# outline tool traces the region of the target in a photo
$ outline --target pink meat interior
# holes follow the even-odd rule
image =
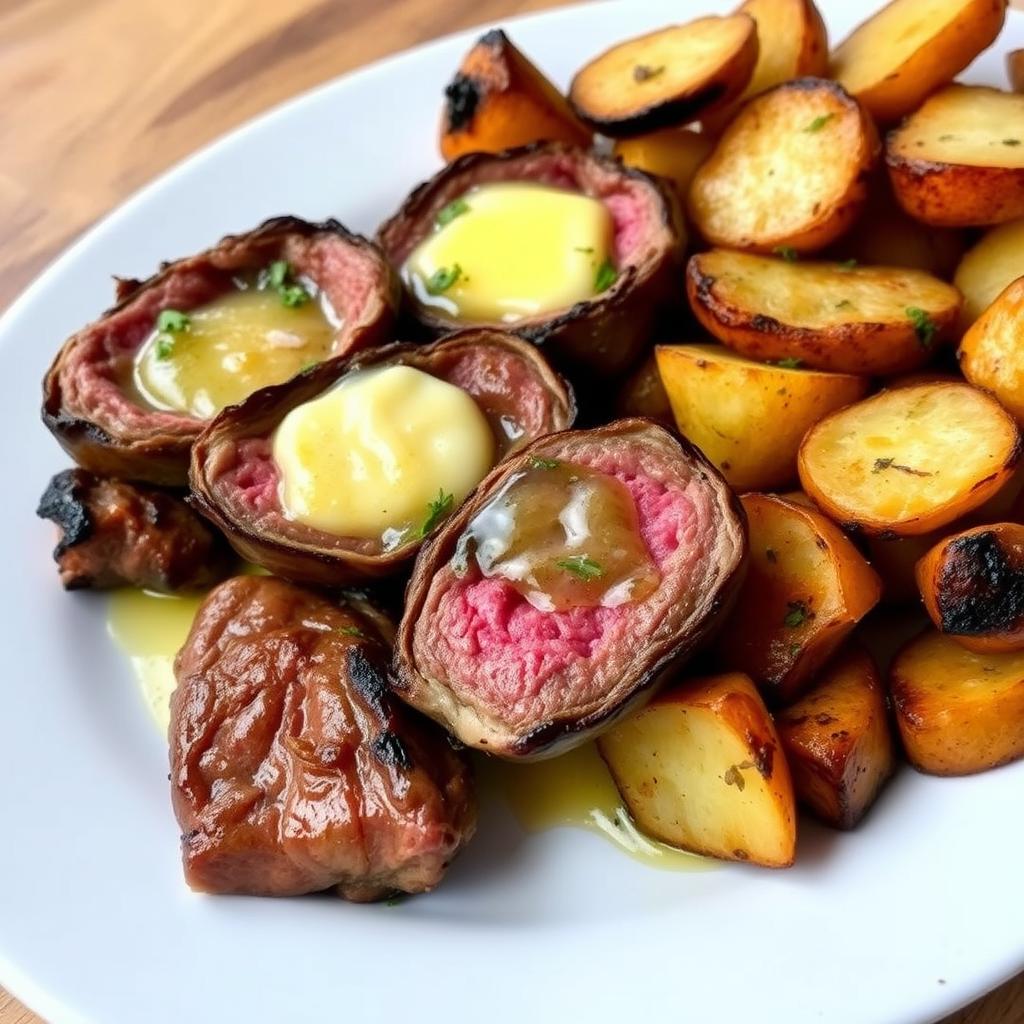
[[[628,670],[622,659],[652,641],[662,619],[675,602],[690,600],[689,588],[698,571],[703,548],[702,531],[714,518],[706,488],[680,487],[651,478],[634,465],[599,454],[574,458],[621,480],[635,501],[641,535],[663,578],[657,592],[641,603],[550,612],[537,610],[507,582],[470,575],[459,579],[447,568],[436,604],[428,597],[427,606],[429,645],[417,646],[422,670],[428,677],[447,678],[462,699],[482,706],[508,722],[539,721],[569,709],[595,705],[614,683],[613,675]]]

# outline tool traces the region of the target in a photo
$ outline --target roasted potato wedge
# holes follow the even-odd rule
[[[1010,480],[1020,457],[1020,436],[1014,419],[991,397],[964,383],[937,383],[887,390],[828,416],[807,432],[798,455],[799,476],[805,492],[835,521],[868,534],[903,536],[924,534],[952,522],[983,504]]]
[[[818,510],[771,495],[751,493],[740,498],[749,519],[749,570],[735,607],[720,631],[717,650],[724,666],[751,675],[772,705],[786,704],[797,698],[855,625],[878,602],[882,590],[878,576],[840,529]]]
[[[840,653],[826,669],[812,690],[803,698],[776,716],[776,725],[791,771],[797,800],[809,808],[819,819],[836,828],[849,829],[858,823],[895,769],[895,750],[888,720],[886,697],[874,660],[862,649],[854,645]]]
[[[965,330],[977,320],[1007,286],[1024,274],[1024,217],[990,229],[963,255],[955,271],[953,282],[963,295],[964,301],[961,323]]]
[[[869,389],[868,378],[790,368],[751,361],[717,344],[657,346],[656,355],[661,378],[679,431],[701,449],[734,488],[741,490],[768,490],[784,486],[796,480],[796,454],[807,429],[829,413],[863,397]]]
[[[947,537],[931,548],[916,565],[916,578],[926,610],[938,630],[949,635],[967,649],[979,653],[1000,653],[1024,651],[1024,525],[1003,522],[980,526]]]
[[[459,70],[445,90],[446,99],[440,131],[440,150],[444,160],[451,161],[467,152],[497,152],[538,141],[560,141],[588,148],[592,140],[592,132],[577,119],[564,96],[501,30],[492,30],[481,37],[466,56]]]
[[[615,407],[616,414],[621,417],[629,417],[640,416],[652,419],[672,429],[676,426],[670,402],[660,375],[653,351],[627,379],[616,400]]]
[[[691,183],[698,168],[712,150],[714,144],[708,137],[692,129],[683,128],[666,130],[616,142],[612,152],[626,165],[665,178],[673,184],[681,203],[685,204]]]
[[[1008,77],[1012,90],[1017,93],[1024,93],[1024,50],[1018,49],[1006,53],[1006,64]]]
[[[847,266],[838,263],[796,262],[724,250],[713,250],[692,256],[687,266],[687,293],[695,316],[715,338],[746,356],[763,361],[796,361],[799,365],[839,373],[882,375],[915,369],[928,361],[936,344],[948,338],[958,322],[961,300],[957,289],[925,273],[904,268]]]
[[[958,353],[962,372],[970,382],[994,395],[1020,422],[1024,422],[1024,348],[1021,343],[1024,332],[1024,276],[1009,284],[967,331],[962,340]]]
[[[1024,653],[982,654],[969,651],[952,638],[930,629],[902,648],[891,666],[889,684],[897,722],[908,759],[919,770],[933,774],[951,776],[971,774],[993,768],[1024,756]]]
[[[916,109],[929,94],[951,80],[996,39],[1005,20],[1006,0],[893,0],[852,32],[834,51],[831,62],[832,75],[882,123],[892,122]]]
[[[753,18],[739,13],[723,17],[711,16],[652,32],[616,45],[593,59],[574,76],[568,97],[577,115],[595,130],[610,137],[627,137],[693,121],[710,109],[723,106],[739,95],[749,82],[758,58],[758,36]]]
[[[783,247],[805,253],[824,247],[849,228],[867,198],[867,174],[878,158],[880,146],[873,124],[859,105],[832,81],[806,77],[777,86],[751,100],[729,124],[715,148],[695,174],[689,193],[688,212],[699,233],[711,244],[766,253]]]
[[[747,0],[737,9],[755,19],[759,43],[758,60],[748,86],[731,107],[705,117],[702,122],[703,127],[715,135],[719,134],[743,102],[781,83],[806,76],[828,77],[828,42],[825,24],[813,0]]]
[[[641,830],[667,844],[704,855],[774,867],[791,866],[795,855],[796,819],[792,782],[773,722],[751,680],[738,672],[685,682],[659,695],[653,702],[612,728],[598,740],[598,747],[633,818]]]
[[[951,85],[935,94],[886,138],[886,164],[896,199],[911,216],[928,224],[943,226],[993,225],[1024,216],[1024,96],[980,86]]]

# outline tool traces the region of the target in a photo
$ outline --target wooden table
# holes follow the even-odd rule
[[[558,5],[554,0],[298,0],[277,4],[227,0],[7,0],[0,7],[0,94],[7,98],[0,120],[0,310],[6,307],[38,272],[89,225],[164,168],[268,106],[375,58],[457,29]],[[1019,978],[942,1024],[1021,1024],[1024,1020],[1024,975]],[[0,1024],[41,1024],[40,1020],[0,989]]]

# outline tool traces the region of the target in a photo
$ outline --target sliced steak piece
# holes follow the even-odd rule
[[[650,695],[668,673],[704,639],[734,595],[741,580],[746,543],[744,514],[727,485],[698,451],[649,420],[629,419],[591,430],[566,432],[543,438],[493,471],[471,498],[419,554],[408,589],[393,662],[393,687],[405,700],[443,724],[464,743],[511,758],[552,754],[582,742]]]
[[[363,603],[334,601],[272,577],[235,576],[210,592],[174,665],[178,684],[172,698],[170,733],[172,800],[181,831],[185,878],[192,889],[212,893],[292,895],[332,889],[350,901],[371,901],[397,891],[413,893],[432,889],[475,828],[475,809],[468,767],[444,734],[391,698],[384,679],[389,625]]]
[[[183,499],[163,490],[101,477],[82,469],[69,469],[55,475],[43,494],[36,514],[57,524],[61,535],[53,554],[65,589],[108,588],[126,585],[166,592],[207,587],[228,574],[232,560],[230,550],[223,540]]]

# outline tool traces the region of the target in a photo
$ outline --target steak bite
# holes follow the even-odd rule
[[[473,415],[484,420],[479,426],[492,450],[470,487],[497,461],[542,435],[567,428],[576,416],[573,393],[535,348],[515,337],[490,329],[466,330],[429,345],[396,344],[379,348],[347,363],[325,365],[280,386],[259,391],[242,404],[224,411],[199,438],[192,451],[192,502],[224,532],[239,554],[277,574],[301,582],[337,586],[394,575],[411,561],[423,539],[464,497],[445,492],[434,479],[429,479],[429,498],[440,495],[432,509],[425,502],[414,524],[395,523],[353,536],[307,522],[289,512],[282,497],[284,473],[275,455],[275,440],[284,421],[292,414],[328,397],[341,387],[394,367],[408,367],[460,390]],[[342,450],[349,460],[361,460],[366,469],[360,481],[345,479],[346,459],[325,484],[341,504],[358,500],[369,488],[372,467],[378,465],[387,474],[402,455],[374,435],[364,447]],[[387,408],[364,410],[356,417],[357,441],[364,441],[378,414],[392,427],[400,427],[413,415],[411,404],[391,399]],[[421,447],[425,456],[434,438],[414,432],[408,441],[414,456]],[[322,433],[341,437],[338,426],[343,414],[331,409]],[[465,427],[462,420],[440,425],[457,434]],[[321,450],[328,442],[316,435],[313,446]],[[402,491],[406,482],[398,477],[393,486]],[[413,457],[410,478],[419,471]]]
[[[630,418],[588,431],[572,431],[543,438],[493,471],[471,498],[420,553],[409,585],[393,663],[393,688],[409,703],[437,720],[468,745],[511,758],[552,755],[580,743],[652,694],[663,678],[703,641],[733,596],[741,579],[746,545],[744,514],[726,484],[696,449],[650,421]]]
[[[166,264],[148,281],[119,280],[116,305],[65,342],[44,379],[43,421],[69,454],[84,468],[100,473],[166,485],[186,483],[189,447],[210,417],[193,409],[140,391],[140,360],[149,345],[155,351],[150,364],[161,380],[166,379],[176,343],[188,338],[190,319],[238,292],[266,293],[305,318],[321,307],[327,322],[321,325],[327,344],[310,353],[316,361],[336,358],[387,340],[401,293],[399,282],[375,245],[332,220],[317,225],[292,217],[278,217],[245,234],[226,237],[207,251]],[[267,330],[261,353],[276,354],[278,371],[296,361],[293,370],[253,386],[285,380],[309,359],[303,352],[303,339],[281,330]],[[217,373],[241,375],[253,361],[228,349],[215,354]],[[220,342],[219,325],[206,323],[204,336]]]
[[[170,746],[172,801],[181,830],[185,879],[199,892],[286,896],[332,889],[345,900],[371,901],[395,892],[419,893],[437,886],[448,864],[475,831],[475,811],[469,767],[440,731],[393,700],[384,680],[389,624],[361,602],[333,601],[275,578],[244,576],[225,581],[208,596],[174,665],[178,684],[171,701]]]
[[[229,573],[232,558],[229,548],[215,531],[180,498],[162,490],[100,477],[82,469],[69,469],[55,475],[40,500],[36,514],[57,524],[61,534],[53,554],[65,589],[108,588],[127,585],[165,592],[208,587]]]
[[[473,153],[460,157],[412,193],[397,213],[380,227],[377,239],[393,265],[402,270],[410,312],[428,331],[439,333],[470,325],[499,327],[544,347],[554,362],[585,375],[614,376],[636,363],[649,343],[657,316],[676,302],[685,235],[677,198],[661,181],[612,160],[563,143],[541,143],[496,154]],[[438,270],[432,279],[420,280],[413,267],[418,249],[451,226],[462,231],[477,205],[485,203],[485,190],[501,186],[534,185],[571,197],[585,197],[598,203],[597,212],[610,223],[608,255],[602,260],[591,237],[583,244],[564,239],[561,270],[568,276],[577,269],[590,287],[564,306],[533,311],[523,305],[494,317],[460,313],[457,290],[496,272],[486,258],[512,260],[511,266],[528,268],[551,253],[539,253],[532,222],[511,232],[531,236],[512,245],[496,239]],[[571,231],[580,231],[593,222],[594,209],[587,220],[568,219]],[[550,273],[536,287],[548,286],[557,295]],[[532,296],[509,295],[502,298],[518,301]],[[538,216],[538,227],[551,218]]]

